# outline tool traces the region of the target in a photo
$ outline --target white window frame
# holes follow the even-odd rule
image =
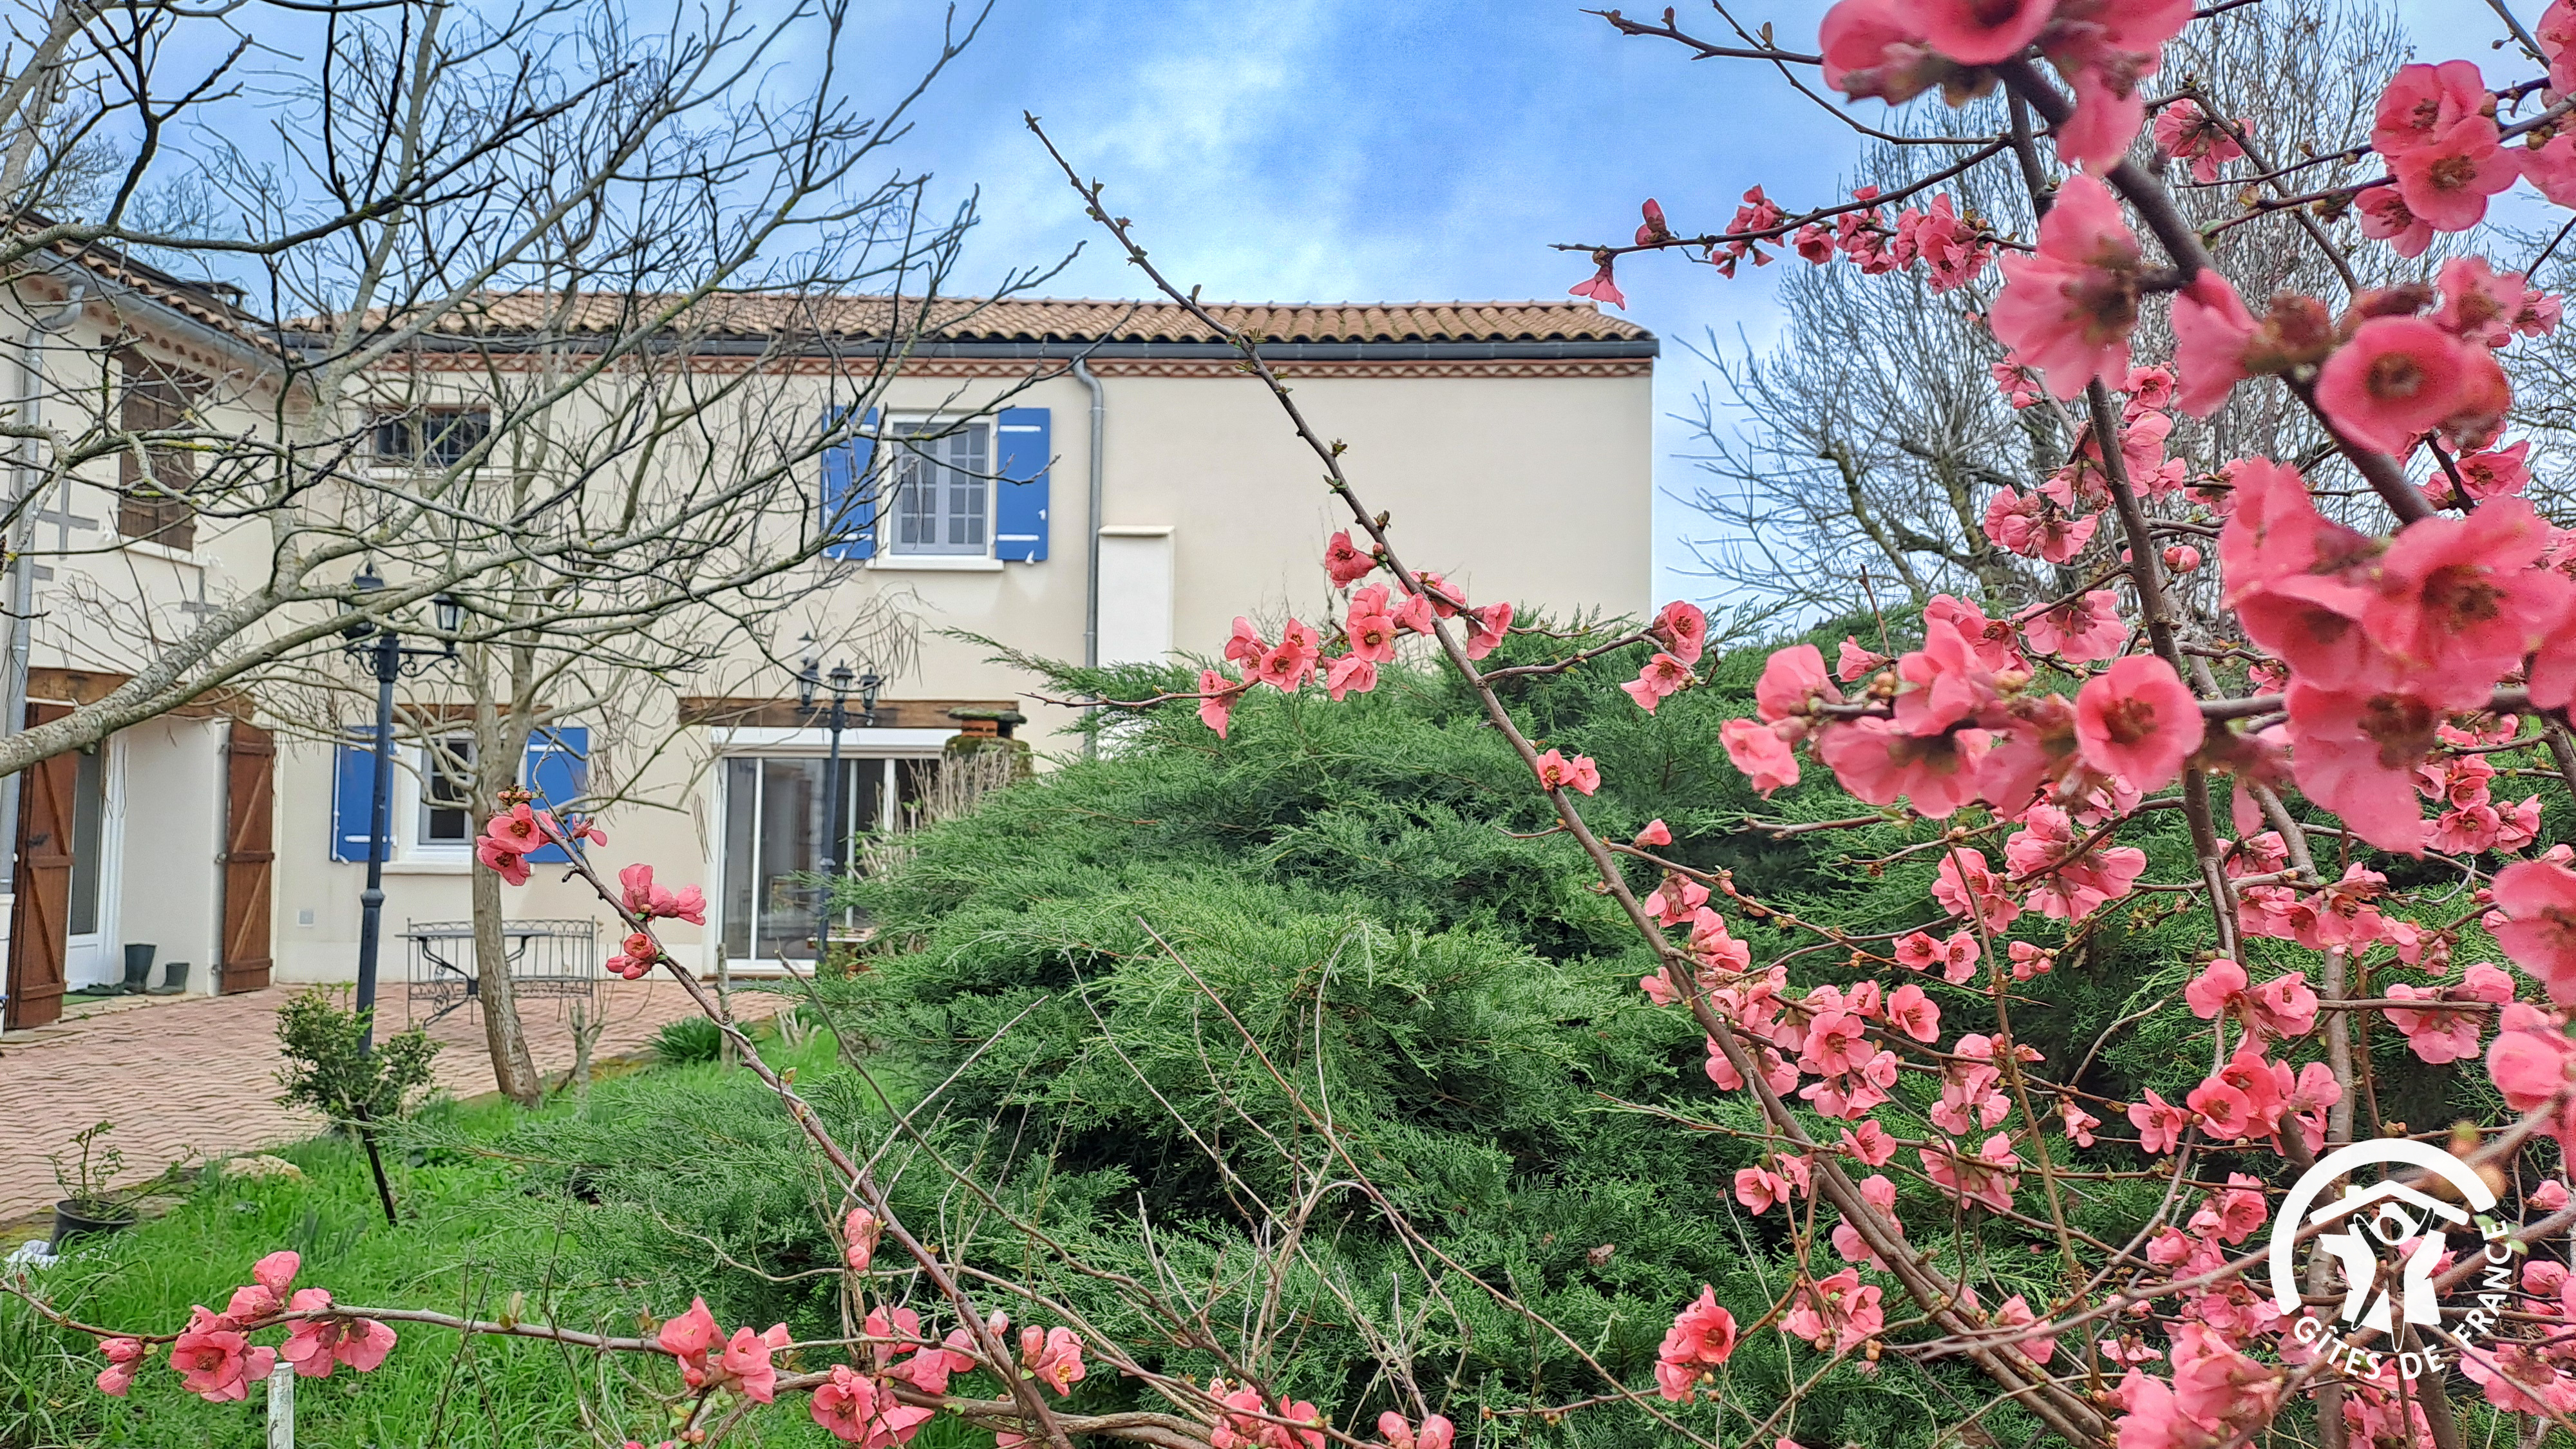
[[[935,414],[897,415],[889,420],[877,445],[878,498],[882,501],[876,526],[877,544],[872,561],[887,561],[885,567],[979,571],[1000,567],[996,555],[998,492],[992,476],[996,434],[992,420],[981,417],[947,419]],[[920,456],[905,446],[907,436],[953,427],[961,431],[972,428],[983,436],[983,475],[975,479],[982,492],[982,545],[973,551],[945,545],[931,549],[907,549],[899,542],[902,525],[900,471],[906,460]],[[943,510],[938,516],[943,522],[950,516]]]
[[[711,964],[721,954],[731,974],[778,974],[777,960],[764,957],[737,957],[726,954],[729,897],[724,856],[731,807],[728,762],[737,759],[829,759],[829,731],[818,728],[734,727],[710,731],[714,766],[709,772],[710,824],[706,878],[711,884],[705,942]],[[843,730],[842,745],[847,786],[854,794],[861,784],[855,767],[862,758],[885,763],[884,788],[893,788],[892,760],[938,760],[953,730],[855,727]],[[790,955],[789,961],[811,960]]]
[[[470,801],[467,808],[467,839],[455,843],[424,840],[427,773],[430,768],[430,745],[424,740],[397,741],[394,777],[389,795],[388,828],[389,864],[424,866],[443,871],[468,870],[473,859],[474,806]],[[442,738],[459,738],[441,731]]]

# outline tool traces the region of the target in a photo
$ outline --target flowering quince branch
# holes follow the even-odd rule
[[[1934,1267],[1904,1250],[1901,1227],[1818,1144],[1776,1091],[1729,1019],[1692,981],[1693,958],[1673,947],[1629,887],[1613,853],[1586,823],[1570,797],[1596,789],[1598,777],[1589,760],[1566,761],[1556,749],[1543,756],[1524,734],[1474,664],[1483,655],[1435,615],[1428,630],[1451,668],[1475,691],[1488,719],[1539,781],[1548,801],[1602,876],[1604,888],[1662,955],[1669,989],[1688,994],[1692,1012],[1737,1080],[1750,1083],[1774,1127],[1818,1163],[1810,1175],[1816,1188],[1832,1200],[1878,1260],[1887,1262],[1923,1309],[1946,1328],[1962,1332],[1978,1325],[1960,1308],[1969,1296]],[[1124,219],[1113,218],[1031,117],[1030,123],[1090,211],[1164,294],[1238,347],[1249,370],[1269,388],[1299,437],[1325,466],[1330,489],[1376,545],[1372,555],[1412,594],[1419,580],[1399,562],[1382,517],[1369,514],[1341,468],[1341,448],[1321,440],[1253,340],[1232,330],[1159,273],[1129,236]],[[1976,1353],[1979,1362],[2003,1389],[2072,1443],[2107,1443],[2107,1419],[2085,1396],[2002,1354]],[[1695,658],[1705,638],[1705,620],[1689,605],[1676,605],[1659,616],[1658,629]],[[1282,689],[1293,689],[1313,673],[1312,657],[1282,668],[1264,662],[1251,666]],[[1247,626],[1237,622],[1242,652],[1229,645],[1229,659],[1253,656]],[[1989,1172],[1989,1157],[1958,1158],[1971,1176]],[[1877,1287],[1871,1285],[1865,1319],[1875,1336]],[[1212,694],[1226,682],[1210,670],[1201,685]],[[1203,715],[1222,734],[1225,714]],[[1666,1381],[1665,1398],[1689,1398]]]
[[[1853,98],[2008,93],[2015,125],[1941,180],[2012,152],[2041,220],[2036,244],[1995,236],[1936,197],[1888,221],[1876,193],[1792,220],[1754,187],[1724,233],[1683,238],[1650,200],[1633,245],[1583,247],[1599,270],[1572,291],[1618,306],[1617,257],[1687,246],[1726,270],[1783,236],[1813,265],[1849,260],[1872,276],[1922,263],[1936,291],[2002,270],[1988,322],[2010,354],[1991,371],[2014,406],[2057,408],[2073,457],[2035,496],[1999,490],[1985,532],[2004,550],[2096,576],[2085,589],[1999,618],[1949,595],[1923,606],[1919,648],[1778,649],[1722,745],[1761,793],[1800,785],[1803,757],[1881,814],[1750,827],[1779,834],[1985,816],[1944,832],[1932,892],[1953,930],[1861,937],[1762,905],[1719,873],[1669,860],[1660,821],[1628,845],[1599,838],[1576,800],[1600,786],[1597,764],[1529,740],[1489,686],[1509,672],[1579,668],[1607,652],[1489,671],[1440,610],[1423,627],[1545,794],[1564,834],[1659,955],[1640,988],[1705,1030],[1711,1080],[1758,1103],[1761,1130],[1691,1123],[1762,1145],[1734,1194],[1754,1214],[1789,1205],[1798,1276],[1776,1321],[1829,1356],[1930,1327],[1908,1356],[1965,1355],[2062,1440],[2130,1449],[2200,1449],[2249,1441],[2313,1391],[2319,1443],[2463,1442],[2447,1393],[2328,1373],[2252,1283],[2279,1190],[2265,1156],[2297,1170],[2360,1138],[2376,1030],[2429,1066],[2483,1068],[2515,1118],[2452,1138],[2458,1158],[2500,1188],[2534,1138],[2576,1144],[2576,849],[2540,851],[2540,799],[2497,795],[2536,750],[2576,781],[2576,540],[2522,499],[2526,446],[2499,444],[2513,398],[2495,352],[2556,325],[2559,302],[2474,256],[2444,262],[2435,284],[2246,305],[2159,173],[2182,163],[2205,185],[2245,162],[2273,185],[2248,214],[2294,202],[2243,126],[2198,86],[2151,103],[2139,86],[2197,10],[2173,0],[1841,0],[1824,19],[1817,62],[1827,86]],[[2364,235],[2416,256],[2437,232],[2469,230],[2518,175],[2559,205],[2576,204],[2576,133],[2563,100],[2505,126],[2497,106],[2541,88],[2576,94],[2576,2],[2556,0],[2531,37],[2552,75],[2493,89],[2465,62],[2399,67],[2368,143],[2388,173],[2355,189]],[[2056,951],[2012,933],[2025,916],[2058,924],[2070,951],[2115,917],[2153,918],[2205,905],[2210,946],[2185,987],[2111,1029],[2181,1006],[2207,1025],[2208,1075],[2179,1099],[2112,1103],[2080,1089],[2102,1040],[2065,1081],[2042,1078],[2011,1017]],[[2493,1410],[2556,1422],[2576,1408],[2576,1296],[2554,1265],[2534,1263],[2467,1380]],[[2053,1244],[2064,1279],[2051,1301],[1980,1304],[1973,1285],[1908,1247],[1890,1176],[1932,1185],[1962,1223],[2024,1228]],[[2177,411],[2206,416],[2258,379],[2278,379],[2332,441],[2294,464],[2248,457],[2201,475],[2164,451]],[[1325,567],[1346,591],[1384,567],[1409,601],[1423,590],[1256,345],[1223,327],[1317,457],[1370,547],[1336,536]],[[1201,713],[1222,736],[1231,702],[1255,684],[1353,693],[1318,636],[1266,641],[1239,625],[1227,673],[1202,676]],[[1741,1336],[1733,1312],[1709,1292],[1679,1308],[1654,1370],[1659,1396],[1683,1404],[1711,1385]],[[1994,1025],[1943,1044],[1941,1005],[1922,985],[1867,979],[1791,991],[1786,966],[1836,951],[1862,977],[1889,965],[1977,991]],[[1644,710],[1695,681],[1705,621],[1675,604],[1644,631],[1655,655],[1626,690]],[[2163,1202],[2123,1247],[2078,1229],[2071,1201],[2085,1182],[2158,1179]],[[2124,827],[2173,807],[2189,822],[2194,880],[2151,883]],[[2542,1242],[2576,1220],[2564,1182],[2518,1185],[2530,1214],[2498,1242]],[[2123,1117],[2154,1170],[2077,1170],[2105,1122]],[[2144,307],[2171,306],[2172,362],[2139,366],[2130,349]],[[1801,937],[1761,969],[1720,907]],[[2377,498],[2393,525],[2377,535],[2319,512],[2319,496]],[[1164,293],[1195,309],[1066,167],[1093,214]],[[2437,859],[2450,881],[2398,887],[2370,852]],[[1898,1082],[1939,1082],[1929,1133],[1898,1136],[1880,1123],[1920,1111]],[[2127,1320],[2139,1330],[2089,1342],[2079,1371],[2051,1371],[2065,1334]],[[2339,458],[2370,485],[2366,495],[2314,488],[2304,472]],[[2254,940],[2316,953],[2316,971],[2247,960]],[[1388,593],[1375,590],[1339,635],[1357,656]],[[1892,1325],[1868,1270],[1893,1280],[1922,1317]],[[2258,1169],[2204,1182],[2192,1161],[2222,1150]],[[2300,226],[2347,280],[2356,274],[2315,216]],[[1725,55],[1679,32],[1607,15],[1614,27]],[[2339,873],[2319,870],[2308,836],[2340,842]],[[2218,598],[2215,614],[2177,608],[2176,587]],[[2458,1286],[2480,1270],[2468,1253],[2434,1278]],[[1630,888],[1623,858],[1660,872],[1650,891]],[[2324,1261],[2312,1258],[2306,1293],[2326,1305]],[[2132,156],[2153,109],[2159,156]],[[2275,1237],[2307,1242],[2320,1224],[2281,1222]],[[2017,1210],[2035,1175],[2045,1217]],[[1848,1268],[1823,1273],[1822,1229]],[[2224,827],[2213,782],[2234,786]],[[2421,447],[2432,486],[2408,476]]]

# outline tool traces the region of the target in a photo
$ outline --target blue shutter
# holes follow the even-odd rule
[[[368,860],[372,821],[373,796],[376,773],[371,733],[356,737],[358,742],[343,741],[336,745],[331,821],[330,857],[333,861],[362,863]]]
[[[523,785],[534,794],[536,807],[559,813],[579,799],[586,787],[589,745],[587,727],[559,726],[537,728],[528,743],[523,770]],[[547,845],[529,853],[525,858],[532,863],[565,863],[570,857],[561,846]]]
[[[877,519],[876,481],[872,467],[879,413],[873,407],[864,414],[861,435],[830,446],[822,454],[821,535],[826,541],[822,555],[834,560],[864,560],[872,557],[876,549]],[[826,433],[840,426],[847,409],[830,409],[824,416]]]
[[[1047,558],[1051,446],[1051,412],[1045,408],[1004,408],[997,418],[995,537],[997,558],[1007,561],[1039,561]]]

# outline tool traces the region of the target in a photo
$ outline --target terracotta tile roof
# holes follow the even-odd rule
[[[1603,314],[1587,301],[1395,302],[1391,303],[1211,303],[1208,309],[1232,326],[1257,330],[1275,340],[1300,342],[1633,341],[1653,335],[1633,322]],[[937,302],[927,334],[952,342],[1214,342],[1217,336],[1177,304],[1083,299],[968,299]],[[893,319],[894,304],[881,295],[796,298],[753,295],[713,298],[679,319],[678,326],[712,336],[763,337],[785,332],[858,339],[884,337]],[[436,331],[445,335],[507,337],[558,327],[577,335],[627,331],[657,299],[603,293],[576,299],[559,322],[562,297],[541,292],[493,293],[441,319]],[[902,303],[903,329],[918,325],[918,303]],[[295,329],[323,330],[327,319],[313,318],[288,324]]]

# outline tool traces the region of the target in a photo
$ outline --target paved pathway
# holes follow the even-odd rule
[[[277,1104],[275,1012],[297,988],[279,986],[227,998],[112,999],[51,1027],[0,1036],[0,1223],[43,1209],[57,1197],[48,1158],[81,1129],[105,1118],[117,1124],[111,1139],[125,1154],[128,1181],[143,1181],[188,1156],[227,1156],[311,1136],[323,1125],[311,1114]],[[642,1051],[662,1024],[697,1010],[676,982],[603,982],[605,1031],[594,1053],[602,1059]],[[459,1010],[429,1028],[447,1047],[435,1059],[437,1087],[462,1098],[496,1090],[479,1016]],[[522,1005],[538,1068],[558,1078],[572,1065],[572,1040],[560,1001],[534,1000]],[[765,1013],[779,1002],[773,994],[744,992],[734,997],[739,1014]],[[386,1020],[399,1025],[399,998],[387,1002]]]

